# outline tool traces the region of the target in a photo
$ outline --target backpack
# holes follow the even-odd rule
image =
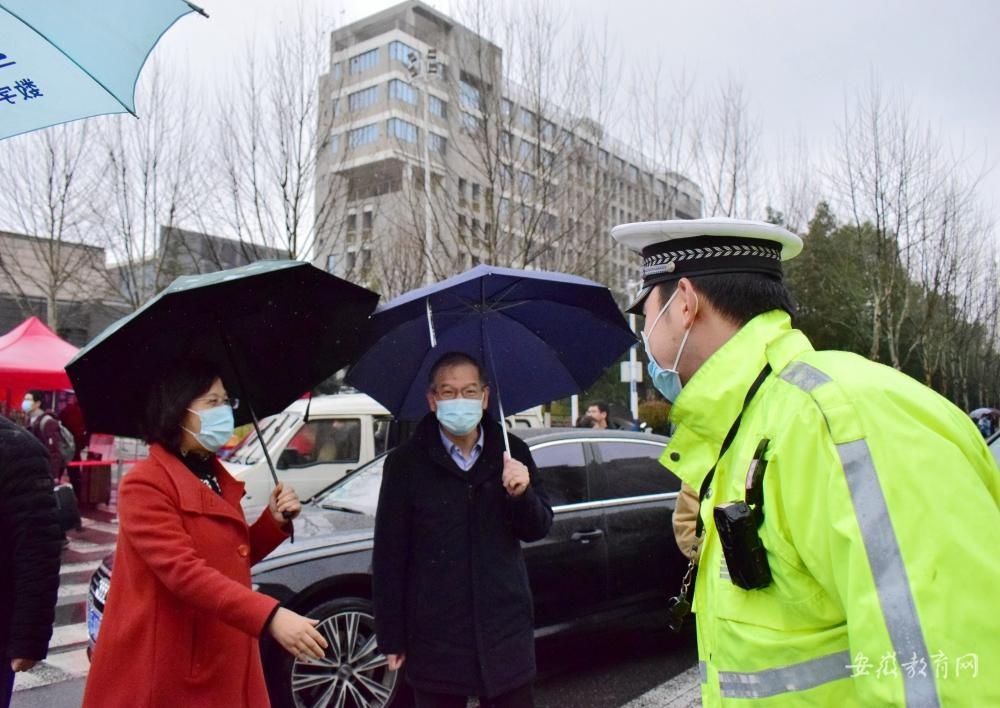
[[[44,414],[39,423],[39,430],[44,430],[45,419],[50,418],[58,423],[59,431],[58,448],[64,465],[68,464],[74,457],[76,450],[75,440],[73,434],[59,420],[48,414]]]

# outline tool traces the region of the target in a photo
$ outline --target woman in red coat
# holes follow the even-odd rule
[[[124,478],[119,488],[119,531],[112,582],[84,696],[84,708],[120,708],[269,707],[257,639],[265,630],[293,655],[321,658],[327,645],[311,620],[278,606],[278,600],[251,590],[251,567],[284,540],[300,507],[295,491],[277,486],[260,518],[249,528],[240,505],[244,485],[231,477],[213,454],[232,434],[232,406],[216,370],[206,363],[184,362],[163,378],[150,397],[145,428],[151,447],[149,458],[137,464]]]

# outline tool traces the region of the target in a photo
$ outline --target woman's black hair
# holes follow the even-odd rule
[[[182,436],[181,423],[193,400],[205,394],[220,375],[216,366],[205,361],[193,360],[185,360],[176,363],[153,385],[147,398],[144,424],[143,429],[147,443],[158,443],[174,452],[178,452]]]

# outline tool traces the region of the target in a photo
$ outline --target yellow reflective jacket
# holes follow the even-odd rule
[[[705,528],[694,598],[704,705],[758,706],[813,705],[1000,706],[1000,473],[972,420],[945,399],[902,373],[846,352],[816,352],[783,312],[773,311],[754,318],[704,363],[683,389],[670,414],[677,430],[660,461],[694,489],[700,489],[752,384],[767,363],[773,370],[748,406],[734,442],[721,460],[700,512]],[[774,580],[766,588],[747,591],[730,582],[711,511],[715,505],[744,498],[746,473],[760,440],[768,439],[761,537]]]

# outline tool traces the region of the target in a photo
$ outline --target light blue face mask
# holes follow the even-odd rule
[[[198,411],[188,408],[199,417],[201,432],[196,433],[186,428],[181,428],[191,434],[203,448],[211,452],[216,452],[232,437],[234,430],[234,421],[233,410],[230,405],[221,405]]]
[[[31,412],[33,406],[33,402],[26,399],[22,401],[21,407],[23,412],[27,413]]]
[[[482,398],[476,399],[457,398],[450,400],[436,400],[436,417],[443,428],[454,435],[465,435],[469,433],[480,423],[483,413]]]
[[[651,351],[648,336],[645,330],[641,332],[646,354],[649,360],[647,370],[653,385],[672,405],[681,393],[682,383],[677,368],[692,327],[688,327],[683,337],[672,368],[666,369],[660,366],[656,361]],[[649,328],[650,333],[667,310],[680,290],[675,290],[658,314]]]

